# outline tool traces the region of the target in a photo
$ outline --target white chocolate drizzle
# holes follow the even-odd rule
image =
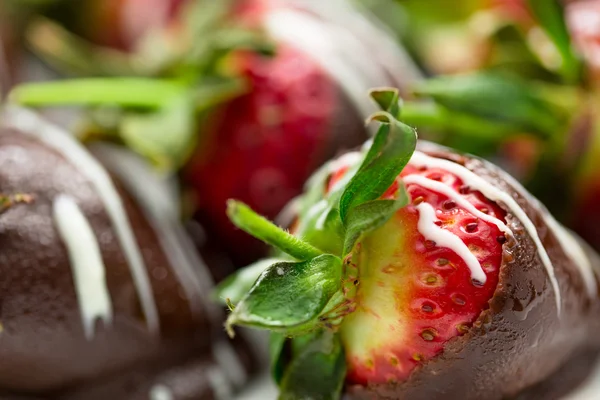
[[[526,198],[540,210],[545,222],[554,233],[563,250],[564,253],[570,257],[582,276],[586,289],[590,298],[594,298],[597,294],[598,290],[596,277],[593,271],[590,259],[585,253],[582,246],[573,233],[568,230],[563,226],[553,217],[542,203],[523,188],[519,182],[508,174],[505,178],[520,194]]]
[[[225,371],[229,379],[237,389],[241,388],[247,380],[247,373],[240,361],[238,355],[231,345],[229,341],[223,340],[217,340],[212,346],[212,354],[219,368],[223,371]]]
[[[396,43],[391,34],[372,21],[364,10],[359,10],[345,0],[311,1],[290,1],[292,7],[277,7],[267,12],[264,18],[265,29],[277,40],[290,44],[310,55],[340,86],[362,116],[366,117],[375,110],[375,106],[365,95],[370,88],[380,86],[397,86],[410,83],[422,79],[422,75],[403,49]]]
[[[144,160],[119,146],[102,143],[91,145],[92,152],[109,167],[112,172],[117,176],[139,203],[158,236],[161,245],[177,278],[183,289],[189,302],[192,313],[199,316],[202,310],[215,319],[221,318],[221,311],[210,298],[214,283],[205,263],[197,254],[189,236],[179,222],[179,211],[176,207],[178,201],[171,195],[177,191],[168,186],[168,180],[160,180]],[[221,340],[212,344],[212,352],[215,360],[223,371],[226,371],[231,382],[239,388],[246,382],[247,375],[241,362],[230,342]],[[220,388],[220,392],[227,391],[232,392],[229,388]],[[208,378],[219,378],[213,375]],[[230,398],[226,396],[222,399]]]
[[[113,226],[129,266],[134,284],[137,291],[149,331],[156,335],[159,331],[159,318],[147,270],[121,198],[109,175],[101,164],[91,156],[84,146],[63,130],[45,121],[34,113],[28,110],[16,107],[8,107],[2,119],[10,126],[41,141],[62,155],[83,174],[84,174],[95,188],[102,201]]]
[[[181,226],[179,222],[179,213],[175,206],[178,202],[169,195],[176,191],[164,184],[168,181],[162,181],[151,171],[151,167],[140,158],[118,146],[98,143],[91,146],[91,150],[96,157],[105,163],[112,173],[116,175],[138,202],[157,235],[162,248],[176,276],[186,295],[191,311],[198,316],[203,310],[215,316],[219,312],[208,297],[214,284],[206,265],[194,252],[189,250],[193,245]]]
[[[512,231],[499,219],[494,217],[479,210],[451,187],[441,182],[437,181],[418,175],[410,175],[402,178],[402,180],[406,185],[411,184],[415,184],[422,187],[442,194],[453,200],[456,204],[480,219],[496,226],[502,232],[506,234],[513,235]]]
[[[422,202],[415,207],[419,211],[418,230],[426,239],[435,242],[438,246],[447,248],[451,250],[464,260],[471,273],[471,278],[483,284],[486,282],[487,278],[478,260],[461,239],[453,233],[438,226],[434,223],[438,220],[435,213],[435,209],[428,203]]]
[[[150,390],[149,396],[150,400],[174,400],[174,398],[173,394],[170,389],[170,388],[165,385],[161,384],[157,384],[153,386],[152,386]]]
[[[86,339],[93,340],[96,320],[100,319],[108,326],[112,321],[112,305],[106,282],[105,269],[97,239],[87,219],[72,197],[65,195],[60,195],[53,201],[53,217],[59,234],[68,251],[84,331]]]
[[[230,382],[227,379],[223,370],[218,367],[212,366],[207,369],[206,373],[209,384],[212,390],[214,396],[216,400],[229,400],[233,398],[232,389]]]
[[[409,163],[418,167],[437,167],[452,173],[460,178],[464,184],[468,186],[472,189],[480,192],[490,200],[503,203],[522,224],[535,244],[537,249],[538,254],[546,270],[550,282],[554,292],[557,310],[557,314],[560,315],[561,309],[561,297],[560,290],[553,266],[548,254],[541,241],[536,228],[531,220],[511,195],[504,191],[498,188],[460,164],[448,160],[431,157],[421,152],[415,151]]]
[[[580,243],[575,239],[574,235],[565,228],[555,219],[548,212],[544,212],[543,215],[545,221],[549,228],[553,231],[565,254],[569,256],[573,261],[583,279],[586,290],[590,298],[594,298],[597,294],[597,289],[598,291],[596,280],[589,257],[585,253]]]

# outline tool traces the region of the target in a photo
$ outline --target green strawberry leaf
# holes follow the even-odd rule
[[[581,77],[581,62],[574,51],[569,31],[565,19],[565,12],[564,7],[559,0],[527,0],[528,6],[540,25],[554,44],[560,55],[562,60],[561,71],[565,80],[570,83],[576,83]]]
[[[246,232],[270,245],[271,245],[299,260],[310,260],[324,254],[323,252],[310,244],[299,239],[285,231],[263,217],[257,214],[246,205],[240,202],[233,200],[229,200],[227,204],[227,213],[231,221],[238,227]]]
[[[283,334],[275,332],[271,332],[269,339],[269,351],[270,357],[271,375],[274,381],[279,384],[284,375],[286,361],[284,352],[285,348],[286,342],[288,338]]]
[[[123,116],[120,125],[121,138],[127,146],[155,164],[160,169],[170,171],[179,167],[185,163],[193,151],[197,137],[197,131],[194,104],[190,95],[186,95],[174,98],[163,107],[156,112],[147,114],[133,113],[128,113]]]
[[[348,213],[352,208],[369,201],[379,198],[391,185],[410,159],[416,147],[417,137],[415,130],[395,119],[391,114],[384,112],[373,114],[371,120],[379,120],[382,124],[373,140],[373,143],[359,169],[347,185],[340,199],[339,206],[340,216],[345,225]]]
[[[338,257],[328,254],[324,254],[307,261],[297,262],[281,262],[273,264],[264,271],[251,289],[236,306],[227,319],[226,326],[231,335],[233,325],[242,325],[262,329],[266,329],[291,335],[310,331],[319,326],[318,317],[326,307],[331,299],[341,287],[342,271],[342,262]]]
[[[376,229],[386,223],[394,214],[399,209],[405,206],[409,203],[409,196],[405,189],[404,185],[401,185],[395,200],[375,200],[361,204],[353,208],[349,213],[346,222],[346,233],[343,252],[344,256],[350,253],[361,236]]]
[[[400,114],[402,105],[402,100],[399,94],[399,90],[395,88],[375,88],[370,91],[370,96],[383,111],[387,111],[392,115],[397,118]]]
[[[418,85],[415,91],[417,95],[432,97],[436,102],[450,110],[489,120],[491,122],[500,123],[517,131],[524,131],[537,133],[545,137],[550,137],[563,126],[564,116],[556,106],[537,95],[535,88],[522,80],[516,78],[487,73],[478,73],[459,76],[449,76],[431,79]]]
[[[458,135],[466,137],[469,140],[476,139],[482,141],[489,141],[495,143],[505,140],[509,136],[523,133],[523,130],[509,122],[498,121],[463,112],[448,109],[436,103],[411,101],[404,104],[401,113],[401,119],[406,123],[415,127],[428,129],[428,134],[437,133],[445,133],[450,135],[450,138]]]
[[[212,298],[220,299],[225,305],[227,300],[235,304],[240,301],[243,297],[252,287],[261,274],[270,266],[275,263],[285,261],[277,258],[266,258],[258,261],[239,270],[235,273],[229,276],[224,280],[218,284]]]
[[[36,107],[45,106],[78,105],[84,106],[107,105],[114,105],[124,107],[133,107],[147,109],[156,109],[164,106],[174,99],[182,96],[187,89],[182,83],[172,80],[164,80],[145,78],[83,78],[50,82],[21,84],[11,92],[10,100],[21,105]]]
[[[342,345],[339,336],[330,331],[324,331],[309,343],[304,345],[301,353],[294,356],[287,368],[280,384],[280,400],[316,399],[323,400],[336,400],[340,398],[346,372],[346,364]]]

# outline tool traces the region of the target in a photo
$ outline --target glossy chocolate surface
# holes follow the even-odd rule
[[[558,388],[570,388],[586,376],[593,362],[586,363],[567,379],[561,380],[557,375],[562,367],[580,353],[594,354],[600,347],[600,338],[596,331],[600,317],[600,302],[587,294],[583,278],[574,262],[564,251],[555,232],[546,224],[542,209],[511,184],[503,171],[484,161],[466,156],[458,156],[444,148],[426,143],[420,143],[420,150],[430,155],[460,163],[498,188],[510,194],[533,222],[552,263],[560,289],[562,310],[558,316],[555,296],[547,273],[540,259],[534,242],[522,224],[504,204],[498,204],[507,211],[507,222],[516,237],[504,244],[504,255],[500,273],[500,282],[487,310],[483,312],[468,333],[448,342],[443,353],[416,369],[407,382],[374,386],[368,388],[354,387],[348,388],[349,397],[359,399],[399,399],[422,400],[438,399],[483,400],[508,399],[521,395],[520,399],[535,399],[534,393],[544,393],[545,385],[553,385],[553,393],[559,393]],[[600,270],[600,263],[596,255],[585,247],[597,277]],[[536,385],[529,393],[523,391]]]
[[[35,136],[14,127],[14,122],[31,119],[38,124],[46,124],[28,111],[13,119],[7,118],[0,129],[0,194],[30,194],[34,200],[28,204],[15,204],[0,215],[0,398],[55,397],[70,399],[145,399],[154,391],[169,393],[171,399],[224,399],[245,382],[249,366],[247,345],[234,346],[223,337],[219,312],[207,301],[213,282],[202,280],[205,275],[194,269],[199,284],[193,291],[169,250],[174,246],[199,260],[187,243],[166,246],[165,232],[158,230],[147,209],[112,176],[145,268],[158,318],[158,329],[155,333],[149,327],[131,269],[105,203],[86,172],[68,160],[63,152],[44,143]],[[98,243],[104,267],[111,314],[107,321],[97,317],[91,338],[84,330],[81,299],[95,294],[76,287],[75,269],[85,270],[86,264],[74,265],[65,242],[58,231],[55,204],[58,196],[67,196],[75,202],[88,222]],[[193,269],[206,268],[200,261]]]

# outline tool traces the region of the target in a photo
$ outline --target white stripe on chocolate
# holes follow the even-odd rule
[[[351,51],[361,54],[354,38],[335,28],[325,21],[305,11],[290,9],[278,9],[267,13],[264,20],[264,26],[273,38],[279,41],[290,44],[311,57],[330,77],[336,81],[362,116],[367,116],[376,109],[365,94],[370,87],[389,83],[387,78],[377,65],[369,60],[372,73],[377,74],[375,78],[369,77],[367,72],[353,64],[351,55],[347,54]],[[345,50],[344,46],[352,47]]]
[[[415,207],[419,212],[419,218],[417,226],[419,232],[428,240],[435,242],[437,246],[448,248],[462,258],[469,269],[471,273],[471,278],[483,284],[488,280],[478,260],[461,239],[453,233],[438,226],[434,223],[438,220],[435,213],[435,209],[428,203],[422,202]]]
[[[219,367],[215,366],[210,366],[206,371],[207,379],[212,391],[212,393],[216,400],[228,400],[232,399],[233,395],[233,391],[231,385],[227,379],[223,370]]]
[[[89,179],[101,199],[113,225],[131,271],[132,277],[137,291],[148,328],[151,332],[157,334],[159,330],[159,318],[146,267],[120,196],[109,175],[100,163],[91,156],[84,146],[63,130],[47,122],[31,111],[16,107],[8,107],[3,116],[5,123],[43,142],[61,154],[83,174]]]
[[[105,278],[105,268],[102,258],[99,244],[90,224],[74,199],[66,195],[60,195],[53,201],[53,217],[59,234],[68,251],[85,336],[89,340],[93,339],[97,319],[102,319],[106,326],[112,323],[112,305]]]
[[[290,2],[291,6],[277,8],[267,13],[264,19],[264,25],[271,36],[280,41],[288,43],[310,55],[339,85],[363,117],[367,116],[376,109],[366,94],[371,87],[408,85],[423,78],[422,74],[402,48],[393,38],[393,34],[383,29],[369,17],[367,10],[358,10],[355,6],[344,0],[313,1],[297,0]]]
[[[409,175],[401,179],[406,185],[411,184],[415,184],[419,186],[442,194],[453,200],[456,204],[477,217],[482,220],[490,223],[496,226],[502,232],[511,235],[513,235],[512,231],[499,219],[487,214],[483,213],[451,187],[441,182],[437,181],[418,175]]]
[[[247,373],[240,361],[238,356],[235,350],[232,346],[229,341],[223,340],[217,340],[212,346],[212,353],[215,360],[220,369],[225,372],[229,379],[238,390],[247,382]]]
[[[197,256],[193,256],[194,250],[187,250],[194,247],[188,236],[180,226],[176,199],[171,198],[170,193],[174,192],[173,188],[167,186],[164,180],[160,181],[149,165],[140,158],[118,146],[106,144],[95,144],[91,146],[91,151],[116,175],[138,202],[157,235],[164,252],[173,270],[187,297],[191,310],[195,315],[200,314],[203,309],[215,316],[221,311],[213,307],[209,295],[214,285],[207,267],[203,261]]]
[[[505,178],[520,194],[526,198],[539,209],[546,223],[550,229],[555,235],[565,254],[570,257],[582,276],[586,289],[590,298],[594,298],[597,294],[598,290],[596,277],[593,271],[591,263],[582,246],[571,232],[564,227],[552,216],[542,203],[538,199],[534,197],[525,190],[516,179],[509,175]]]
[[[582,276],[586,290],[590,298],[595,298],[598,290],[596,280],[589,257],[585,253],[582,247],[572,233],[570,232],[557,221],[547,212],[543,212],[543,216],[546,223],[554,233],[557,239],[566,255],[570,257]]]
[[[192,312],[196,315],[203,310],[218,321],[221,311],[209,297],[214,285],[207,267],[197,253],[191,240],[179,222],[179,212],[176,208],[178,201],[169,195],[177,192],[164,180],[159,180],[148,164],[139,157],[115,145],[103,144],[96,144],[91,147],[92,152],[110,168],[138,201],[158,236],[161,245],[188,299]],[[218,341],[211,346],[215,360],[225,373],[231,383],[239,389],[246,381],[246,371],[229,341]],[[219,390],[227,390],[231,393],[231,389],[227,387]]]
[[[503,203],[522,224],[535,244],[537,249],[538,254],[546,270],[555,295],[557,312],[560,316],[561,308],[561,297],[560,290],[553,265],[541,241],[536,228],[531,220],[511,195],[495,186],[460,164],[447,160],[429,156],[416,150],[409,163],[418,167],[436,167],[450,172],[459,177],[464,183],[472,189],[480,192],[486,197],[491,200]]]
[[[150,400],[174,400],[174,398],[173,394],[170,389],[166,386],[162,384],[157,384],[153,386],[152,386],[150,390],[149,396]]]

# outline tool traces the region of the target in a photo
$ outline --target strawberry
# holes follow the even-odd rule
[[[348,364],[347,382],[362,385],[406,380],[414,368],[441,353],[449,340],[467,332],[477,318],[488,306],[488,302],[496,289],[505,238],[496,225],[480,219],[448,197],[447,192],[459,193],[462,199],[493,218],[504,221],[505,212],[493,202],[464,185],[460,178],[448,171],[438,168],[420,168],[409,163],[400,175],[412,202],[397,212],[386,225],[371,233],[360,242],[360,255],[358,259],[361,281],[356,297],[356,311],[347,317],[340,327]],[[444,231],[443,236],[457,238],[485,270],[486,284],[474,281],[463,256],[423,235],[423,229]],[[420,181],[439,184],[447,189],[444,193],[419,185]],[[396,183],[383,195],[384,199],[396,191]],[[334,180],[341,178],[339,171],[348,170],[345,166],[333,173]]]
[[[274,378],[279,385],[282,398],[340,398],[343,391],[351,398],[429,399],[434,398],[495,399],[508,398],[547,378],[593,337],[593,327],[585,322],[589,303],[598,293],[598,282],[585,249],[509,176],[488,163],[424,142],[416,152],[416,132],[393,117],[401,114],[396,91],[374,90],[371,95],[385,111],[371,117],[382,124],[375,138],[360,152],[350,153],[326,165],[310,180],[305,195],[294,203],[298,214],[290,232],[282,230],[237,201],[229,201],[228,214],[237,226],[278,249],[273,258],[253,265],[224,281],[218,292],[232,310],[225,325],[231,335],[234,324],[273,331],[271,343]],[[582,336],[563,336],[562,326],[573,327],[576,320]],[[561,340],[560,353],[549,352]]]
[[[340,100],[334,83],[320,67],[302,52],[288,46],[280,48],[275,58],[266,58],[253,54],[244,54],[245,74],[251,86],[251,90],[223,107],[211,117],[204,132],[211,141],[205,146],[200,145],[184,171],[184,179],[197,195],[200,218],[229,242],[234,244],[238,253],[246,253],[245,262],[257,256],[252,251],[253,240],[229,224],[222,207],[231,196],[241,199],[266,216],[274,218],[287,202],[299,193],[305,180],[327,155],[327,148],[339,133],[333,129],[336,105]]]

